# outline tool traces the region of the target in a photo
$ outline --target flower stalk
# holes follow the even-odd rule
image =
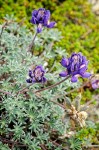
[[[59,82],[57,82],[57,83],[47,87],[36,91],[35,93],[39,93],[46,90],[50,89],[60,84],[69,78],[71,76],[67,76],[67,77]]]
[[[35,39],[36,39],[37,33],[38,32],[36,32],[31,43],[28,47],[28,50],[27,51],[31,52],[33,56],[34,50],[32,51],[31,49],[33,48]]]

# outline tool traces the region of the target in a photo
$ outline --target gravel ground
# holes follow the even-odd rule
[[[93,6],[92,5],[92,10],[99,18],[99,0],[88,0]]]

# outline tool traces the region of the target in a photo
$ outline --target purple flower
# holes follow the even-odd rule
[[[44,77],[45,71],[42,66],[37,66],[32,70],[33,69],[29,70],[28,76],[29,74],[29,78],[25,81],[27,81],[27,83],[39,83],[37,82],[45,83],[46,82],[46,78]]]
[[[91,84],[93,89],[98,89],[99,87],[99,74],[95,74],[91,79]]]
[[[61,61],[61,65],[66,68],[66,70],[61,72],[59,75],[62,77],[67,77],[65,76],[71,75],[71,82],[77,82],[79,76],[80,78],[80,76],[84,78],[88,78],[92,75],[90,73],[86,72],[88,63],[88,61],[87,61],[85,56],[84,56],[80,53],[73,53],[70,58],[65,58],[63,57]]]
[[[99,87],[99,80],[96,80],[91,83],[92,85],[93,90],[94,89],[98,89]]]
[[[32,23],[37,25],[37,33],[40,33],[42,31],[43,27],[52,28],[54,27],[55,23],[56,22],[50,22],[50,11],[43,8],[39,8],[41,9],[35,10],[32,12],[31,24]]]

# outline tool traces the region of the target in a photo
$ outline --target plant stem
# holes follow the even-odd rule
[[[3,31],[5,27],[8,23],[9,22],[5,22],[1,29],[0,38],[1,38]]]
[[[8,25],[8,21],[6,21],[2,27],[1,29],[0,38],[0,46],[1,44],[1,37],[3,33],[4,28]]]
[[[89,146],[84,146],[85,148],[89,148],[90,146],[90,148],[94,147],[98,148],[99,146],[99,145],[87,145]]]
[[[31,51],[32,47],[34,46],[34,42],[37,35],[37,32],[36,32],[31,43],[28,48],[28,51],[32,52],[32,56],[33,54],[34,51]]]
[[[40,144],[40,146],[42,149],[43,150],[47,150],[43,144]]]
[[[72,93],[72,92],[76,92],[75,91],[80,89],[87,85],[89,82],[89,81],[83,84],[79,87],[73,89],[68,92],[67,92],[63,95],[59,95],[59,94],[53,98],[55,99],[62,98],[60,97],[66,96]]]
[[[5,92],[7,91],[0,90],[0,92],[8,95],[13,95],[9,92]]]
[[[75,91],[82,88],[88,84],[89,82],[90,81],[87,82],[83,84],[79,87],[73,89],[66,93],[66,95],[70,94]]]
[[[44,91],[45,90],[50,89],[60,84],[69,78],[71,76],[67,76],[66,78],[61,81],[57,83],[42,89],[34,92],[34,94],[40,92]],[[32,85],[34,84],[32,83],[30,84],[17,92],[16,94],[18,95],[18,94],[23,92],[24,90],[28,88]],[[1,92],[8,95],[13,95],[11,93],[0,90],[0,92]]]
[[[13,144],[13,143],[18,146],[22,147],[26,147],[28,146],[19,142],[12,141],[8,139],[4,138],[0,136],[0,141],[2,141],[2,142],[10,144],[10,143]]]
[[[22,93],[24,90],[28,88],[32,85],[34,84],[32,83],[30,84],[17,92],[16,94]]]
[[[66,78],[61,81],[57,83],[47,87],[36,91],[35,93],[38,93],[39,91],[39,93],[46,90],[50,89],[60,84],[69,78],[71,76],[67,76]]]
[[[65,109],[64,105],[61,104],[53,100],[49,100],[52,102],[58,105],[64,109]]]

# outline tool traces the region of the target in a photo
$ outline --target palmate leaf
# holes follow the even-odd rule
[[[81,98],[81,94],[79,94],[73,101],[73,103],[77,111],[78,110],[79,112],[80,108],[80,104]]]
[[[2,144],[4,143],[0,142],[0,150],[10,150],[10,149],[7,144]]]
[[[65,97],[65,102],[67,107],[70,108],[72,104],[70,99],[71,98]]]
[[[82,150],[81,146],[82,142],[80,139],[74,138],[72,137],[69,141],[70,146],[71,150]]]

